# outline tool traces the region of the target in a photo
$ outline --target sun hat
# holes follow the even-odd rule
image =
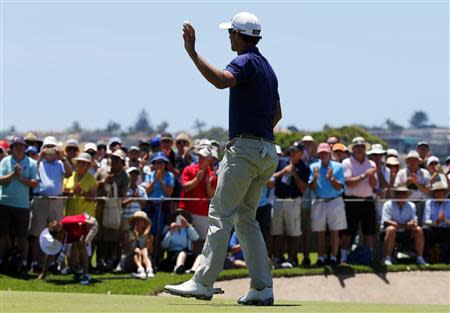
[[[51,136],[48,136],[44,138],[43,143],[43,148],[45,148],[45,147],[50,145],[53,146],[57,146],[58,144],[58,143],[55,137]]]
[[[421,159],[417,151],[413,150],[411,150],[407,155],[406,159],[409,159],[414,158],[419,160],[420,162],[421,160]]]
[[[395,156],[397,159],[399,156],[399,154],[397,150],[392,148],[388,149],[387,148],[386,154],[388,157],[391,156]]]
[[[142,211],[138,211],[134,213],[133,216],[128,219],[128,222],[130,226],[138,219],[142,219],[146,221],[148,225],[152,223],[150,219],[148,218],[146,213]]]
[[[86,152],[90,150],[95,150],[93,151],[97,152],[97,145],[95,143],[91,143],[90,141],[90,143],[86,143],[84,146],[84,152]]]
[[[334,152],[339,151],[343,151],[344,153],[347,149],[344,144],[340,143],[337,143],[333,145],[332,150]]]
[[[51,235],[48,228],[45,228],[41,233],[39,237],[39,242],[41,250],[47,255],[55,255],[59,253],[62,249],[62,243]]]
[[[29,133],[25,134],[24,139],[25,141],[34,142],[41,142],[43,141],[39,139],[36,134],[32,132],[27,132]]]
[[[72,161],[76,163],[77,162],[79,161],[91,163],[92,162],[92,158],[88,153],[84,152],[82,153],[80,153],[80,155],[72,159]]]
[[[13,145],[19,144],[27,146],[27,144],[23,137],[17,136],[13,138],[10,144],[10,147],[15,146]]]
[[[448,186],[443,182],[442,181],[438,181],[434,183],[433,183],[431,187],[431,191],[444,190],[448,190]]]
[[[261,35],[261,24],[258,18],[254,14],[247,12],[240,12],[235,15],[230,22],[224,22],[219,24],[219,28],[224,29],[233,29],[237,31],[242,34],[254,37],[258,37],[261,38],[260,33]]]
[[[112,156],[120,158],[123,161],[127,160],[126,159],[126,154],[122,149],[119,149],[115,150],[112,154]]]
[[[304,135],[301,141],[304,142],[314,142],[314,141],[313,137],[309,135],[305,135],[305,137]]]
[[[303,143],[299,142],[294,142],[288,149],[289,152],[296,151],[303,151],[305,149],[305,145]]]
[[[407,186],[403,185],[398,185],[400,186],[397,186],[393,188],[392,187],[392,191],[396,192],[396,193],[400,192],[404,192],[411,193],[411,189],[410,191]]]
[[[353,138],[352,142],[349,146],[348,148],[352,153],[353,147],[358,146],[365,146],[367,152],[368,151],[369,151],[371,147],[371,145],[367,142],[366,142],[364,138],[359,136],[360,137],[357,137]]]
[[[400,163],[398,159],[399,158],[393,157],[388,157],[385,162],[386,165],[391,165],[396,166],[400,165]]]
[[[66,148],[69,147],[74,147],[78,148],[79,144],[78,140],[74,139],[70,139],[66,141]]]
[[[163,160],[165,163],[169,163],[170,162],[168,158],[167,157],[164,152],[157,152],[152,155],[150,162],[153,163],[159,160]]]
[[[431,163],[435,162],[439,164],[440,161],[439,160],[436,156],[430,156],[427,160],[427,165],[428,167]]]
[[[167,133],[163,133],[161,136],[160,141],[169,141],[174,142],[174,140],[171,134],[166,132]]]
[[[373,144],[371,150],[366,153],[369,155],[375,154],[378,155],[382,155],[386,153],[386,151],[381,144]]]
[[[177,135],[175,138],[175,142],[184,141],[188,142],[189,143],[189,147],[192,143],[192,142],[188,134],[187,134],[183,132],[182,132],[178,134]]]
[[[134,146],[131,146],[128,150],[129,152],[134,151],[140,151],[139,147],[132,145]]]
[[[320,143],[317,149],[317,152],[318,154],[322,152],[331,153],[331,149],[329,144],[327,143]]]

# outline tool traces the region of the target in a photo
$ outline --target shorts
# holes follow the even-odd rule
[[[14,233],[16,237],[21,238],[27,238],[30,220],[30,210],[27,208],[18,208],[4,205],[0,205],[0,235],[8,235]]]
[[[64,199],[35,198],[31,201],[30,210],[30,215],[31,223],[29,233],[31,236],[38,237],[44,228],[45,229],[50,221],[60,221],[64,216]]]
[[[203,241],[205,240],[208,233],[209,225],[208,216],[205,216],[192,214],[192,225],[199,235],[199,239],[197,240]]]
[[[322,232],[327,230],[327,226],[330,231],[334,231],[343,230],[347,229],[347,222],[346,217],[345,204],[341,196],[332,200],[328,201],[321,199],[316,199],[312,201],[311,218],[312,231],[317,232]]]
[[[178,257],[178,254],[183,251],[167,251],[167,257],[160,263],[159,268],[161,271],[170,272],[174,271],[174,267],[176,266],[176,261]],[[185,269],[190,269],[194,263],[196,256],[193,252],[184,250],[187,254],[186,260],[184,264]]]
[[[395,242],[400,244],[405,245],[412,243],[414,240],[414,232],[410,230],[406,230],[400,231],[397,230],[396,235]],[[383,241],[385,241],[384,240],[386,233],[385,229],[383,229],[380,233],[380,240]]]
[[[301,197],[293,199],[276,199],[273,206],[271,232],[272,236],[277,236],[286,235],[292,237],[297,237],[301,235],[301,215],[300,217],[301,209]]]
[[[376,214],[375,203],[374,199],[370,198],[365,198],[351,197],[349,196],[344,199],[347,200],[351,200],[345,202],[345,207],[347,223],[347,229],[343,232],[345,235],[349,235],[353,238],[355,237],[358,231],[359,226],[360,222],[363,235],[376,235]]]

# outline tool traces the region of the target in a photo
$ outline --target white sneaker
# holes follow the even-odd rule
[[[420,257],[417,257],[416,262],[418,265],[428,266],[429,265],[424,259],[422,256],[418,256]]]
[[[146,274],[147,278],[153,278],[155,277],[154,273],[152,269],[148,269],[150,270],[147,270]]]
[[[145,272],[144,268],[140,267],[140,269],[139,267],[136,273],[131,273],[131,274],[134,278],[141,279],[145,279],[147,278],[147,274]]]
[[[165,285],[164,291],[168,293],[176,296],[187,297],[193,297],[200,300],[211,300],[213,296],[213,288],[205,286],[191,279],[179,285]]]
[[[273,289],[268,287],[260,291],[252,288],[250,288],[245,296],[239,298],[237,302],[239,303],[237,304],[247,305],[268,306],[273,305],[274,301],[274,298]]]

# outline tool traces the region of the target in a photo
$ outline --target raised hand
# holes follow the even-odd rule
[[[191,24],[187,22],[186,21],[183,25],[183,36],[185,49],[190,56],[193,56],[195,53],[195,42],[196,38],[195,34],[195,30]]]

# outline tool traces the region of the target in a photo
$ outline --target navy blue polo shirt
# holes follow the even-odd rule
[[[302,192],[298,189],[294,179],[290,174],[288,174],[277,180],[275,187],[275,196],[281,199],[292,198],[296,198],[302,196]],[[296,165],[295,163],[296,172],[300,179],[307,184],[310,174],[310,169],[302,159]],[[290,164],[290,159],[287,157],[283,157],[279,159],[278,166],[276,172],[278,172]]]
[[[267,60],[262,56],[257,48],[253,47],[237,57],[226,66],[226,70],[233,74],[238,84],[234,87],[230,88],[229,109],[229,137],[231,139],[243,134],[248,134],[274,141],[273,129],[272,125],[276,107],[276,104],[279,99],[277,78],[272,68]]]

